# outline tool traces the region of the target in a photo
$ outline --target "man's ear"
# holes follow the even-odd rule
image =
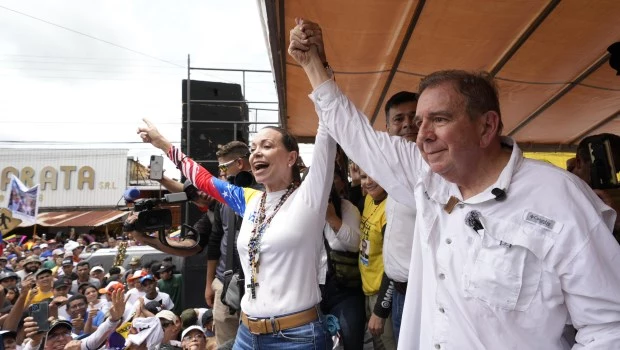
[[[484,148],[491,144],[491,141],[496,138],[500,131],[501,119],[498,113],[494,111],[487,111],[481,116],[480,125],[480,147]]]

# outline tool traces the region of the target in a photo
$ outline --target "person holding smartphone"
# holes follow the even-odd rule
[[[49,330],[45,332],[40,332],[39,324],[31,317],[27,317],[24,322],[24,331],[28,339],[25,340],[22,350],[32,350],[39,349],[48,350],[63,349],[73,340],[73,334],[77,333],[71,322],[64,320],[53,320],[49,326]],[[125,309],[124,295],[122,290],[112,291],[112,306],[109,311],[110,315],[108,319],[100,325],[96,332],[83,339],[79,340],[80,349],[86,350],[99,348],[106,340],[111,333],[118,327]]]
[[[34,274],[34,278],[35,288],[31,289],[27,298],[28,302],[26,306],[38,303],[47,299],[51,299],[54,295],[53,290],[53,280],[52,271],[49,269],[40,269]]]

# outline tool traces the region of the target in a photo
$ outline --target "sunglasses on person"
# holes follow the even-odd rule
[[[219,164],[218,167],[220,171],[225,172],[227,171],[229,166],[230,166],[235,162],[238,160],[243,158],[244,157],[239,157],[235,159],[225,163]]]

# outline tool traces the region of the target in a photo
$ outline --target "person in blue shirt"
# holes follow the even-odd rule
[[[67,308],[70,318],[69,320],[73,326],[73,330],[75,334],[80,335],[85,334],[85,330],[88,319],[90,316],[87,310],[87,301],[85,295],[77,294],[68,299]],[[92,319],[92,330],[86,334],[91,333],[104,321],[105,315],[102,311],[98,311]]]

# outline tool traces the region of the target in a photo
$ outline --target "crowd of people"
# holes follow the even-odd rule
[[[190,308],[183,311],[181,297],[183,279],[169,257],[161,261],[143,261],[136,257],[132,258],[127,271],[121,266],[113,266],[106,270],[101,266],[90,266],[89,262],[80,260],[80,254],[86,246],[72,240],[60,245],[56,239],[43,242],[40,238],[29,244],[22,246],[9,245],[0,259],[0,317],[1,333],[4,349],[216,349],[212,313],[210,308]]]
[[[105,269],[79,261],[80,243],[70,242],[61,249],[47,245],[48,257],[33,251],[28,256],[0,258],[0,283],[4,292],[3,323],[5,346],[53,349],[134,348],[332,349],[362,349],[371,342],[374,349],[616,349],[620,343],[620,246],[613,236],[620,226],[615,210],[620,207],[615,196],[595,185],[589,174],[591,139],[582,140],[569,172],[546,163],[526,159],[513,139],[502,136],[502,122],[497,91],[492,79],[483,73],[450,70],[435,72],[422,79],[416,92],[402,91],[391,96],[385,106],[386,133],[373,130],[366,116],[340,91],[327,60],[320,25],[299,18],[290,33],[289,54],[305,72],[313,88],[312,98],[319,120],[311,168],[301,171],[297,140],[286,130],[270,126],[259,131],[248,145],[236,140],[222,146],[217,155],[219,174],[212,174],[167,140],[148,119],[138,130],[141,139],[166,153],[187,180],[184,184],[164,177],[160,183],[173,193],[194,189],[192,200],[204,213],[194,227],[200,244],[171,245],[135,228],[137,215],[130,216],[123,229],[138,241],[171,254],[186,256],[207,250],[207,273],[204,294],[206,308],[182,310],[179,289],[184,280],[169,262],[154,262],[125,271],[120,267]],[[47,300],[52,321],[42,333],[31,307]],[[605,135],[617,152],[620,157],[620,137]]]

